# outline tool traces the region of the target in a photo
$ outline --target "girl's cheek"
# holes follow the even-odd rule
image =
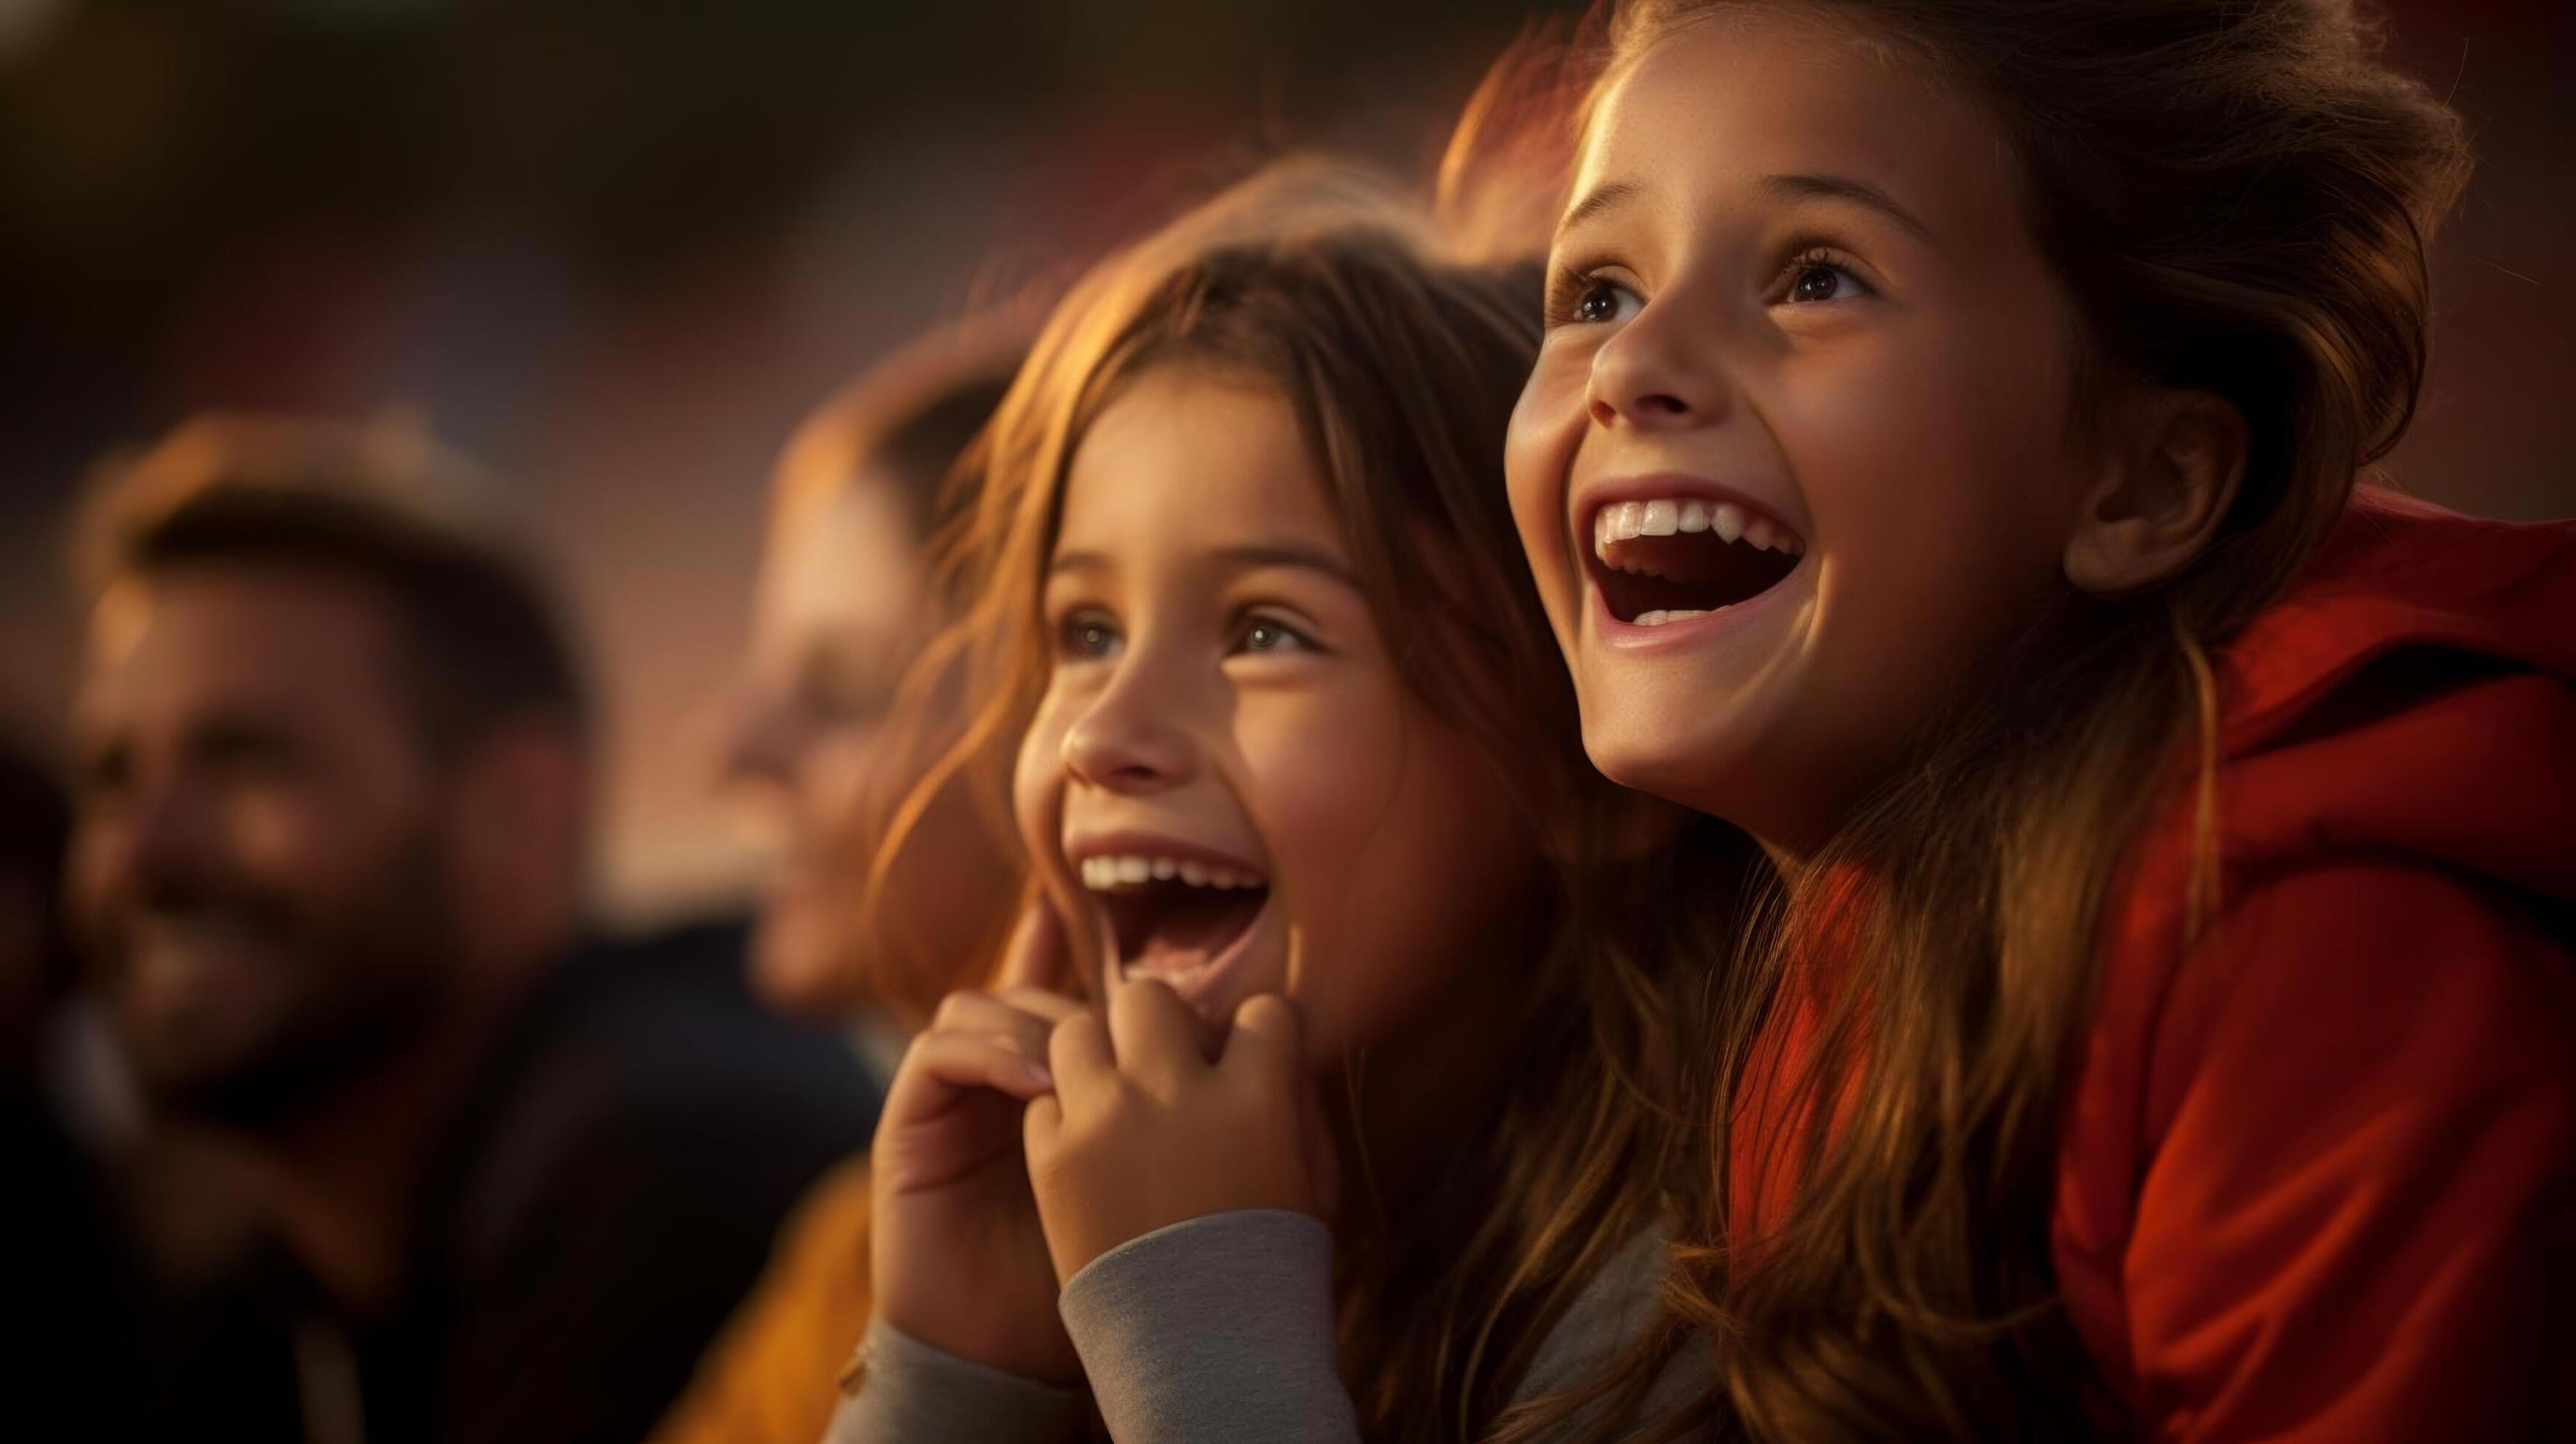
[[[1063,744],[1069,720],[1051,692],[1027,729],[1015,761],[1013,788],[1014,811],[1023,844],[1032,860],[1041,863],[1058,849],[1063,778],[1062,763]]]
[[[1880,766],[1995,648],[2026,627],[2057,569],[2057,548],[2047,533],[2049,449],[2032,445],[2063,423],[2062,414],[2040,414],[2010,366],[1999,366],[1962,340],[1958,344],[1916,351],[1911,364],[1871,367],[1798,393],[1805,406],[1776,405],[1771,412],[1814,513],[1827,570],[1821,594],[1824,622],[1805,697],[1820,713],[1809,725],[1848,736],[1859,776]],[[2007,337],[1992,337],[1986,349],[2035,369],[2046,359],[2010,355]]]
[[[1566,344],[1552,344],[1542,354],[1514,410],[1507,437],[1506,474],[1512,509],[1523,547],[1552,619],[1562,631],[1572,599],[1574,574],[1566,519],[1566,486],[1573,455],[1584,431],[1589,353]]]
[[[1247,794],[1243,800],[1286,893],[1292,921],[1316,949],[1312,956],[1317,965],[1337,971],[1350,963],[1344,913],[1358,871],[1377,855],[1398,804],[1406,766],[1402,720],[1393,677],[1357,696],[1347,690],[1297,699],[1248,699],[1236,724]]]
[[[1372,746],[1365,720],[1354,716],[1350,730],[1337,734],[1318,698],[1247,697],[1239,704],[1234,731],[1247,795],[1241,800],[1277,867],[1303,870],[1342,839],[1335,819],[1352,791],[1354,771]]]

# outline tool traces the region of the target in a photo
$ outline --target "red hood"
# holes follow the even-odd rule
[[[2295,588],[2221,650],[2221,846],[2232,881],[2332,854],[2405,858],[2498,882],[2538,899],[2576,900],[2576,522],[2515,525],[2465,517],[2377,489],[2363,489]]]
[[[2102,988],[2062,1132],[2052,1255],[2069,1316],[2131,1406],[2161,1417],[2160,1439],[2422,1437],[2417,1422],[2453,1405],[2509,1408],[2491,1395],[2527,1339],[2513,1239],[2558,1175],[2558,1145],[2528,1141],[2567,1127],[2556,1085],[2565,978],[2539,976],[2576,898],[2576,524],[2512,525],[2469,519],[2376,491],[2360,493],[2296,586],[2217,653],[2222,711],[2216,792],[2221,911],[2200,952],[2185,934],[2194,831],[2188,791],[2159,812],[2108,908]]]

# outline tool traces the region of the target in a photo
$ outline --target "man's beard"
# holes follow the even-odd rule
[[[203,910],[237,920],[292,956],[293,989],[274,1018],[229,1055],[176,1063],[136,1053],[138,1080],[158,1112],[253,1134],[277,1129],[375,1073],[399,1064],[451,1017],[461,985],[462,952],[444,857],[433,829],[423,826],[390,855],[365,894],[323,917],[248,883],[187,880],[155,888],[145,907],[174,912]]]

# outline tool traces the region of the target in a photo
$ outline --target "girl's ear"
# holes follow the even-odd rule
[[[2228,512],[2243,476],[2249,443],[2249,425],[2234,404],[2205,391],[2158,388],[2141,395],[2128,407],[2102,475],[2080,502],[2065,546],[2064,571],[2068,583],[2087,594],[2113,594],[2152,584],[2179,572],[2203,551]]]

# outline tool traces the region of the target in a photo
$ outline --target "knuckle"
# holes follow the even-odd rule
[[[1158,978],[1148,977],[1129,982],[1120,992],[1119,1001],[1130,1013],[1143,1014],[1166,1007],[1180,1007],[1178,995],[1169,984]]]
[[[1170,1106],[1169,1089],[1157,1086],[1155,1082],[1122,1073],[1104,1093],[1098,1116],[1105,1127],[1122,1128],[1142,1127]]]
[[[1299,1018],[1293,1006],[1282,996],[1265,992],[1244,1003],[1237,1013],[1239,1022],[1266,1032],[1283,1033],[1293,1032],[1299,1025]]]

